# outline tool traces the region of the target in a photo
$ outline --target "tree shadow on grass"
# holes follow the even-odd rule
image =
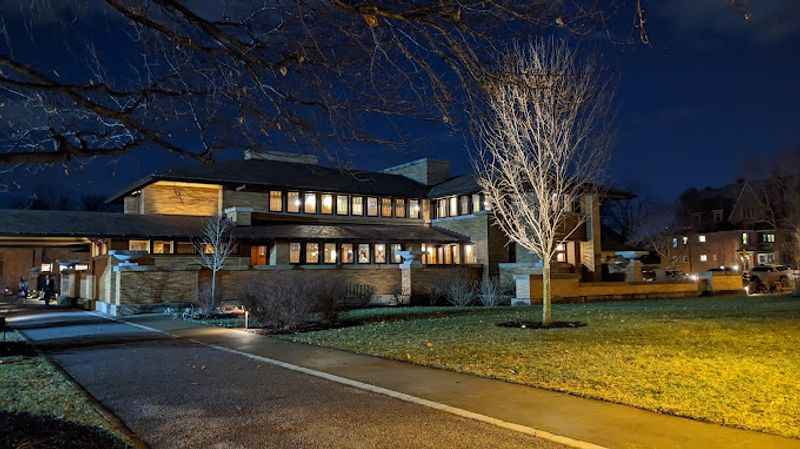
[[[0,448],[52,449],[130,449],[129,445],[103,429],[70,422],[51,417],[33,415],[26,413],[18,413],[0,412]]]

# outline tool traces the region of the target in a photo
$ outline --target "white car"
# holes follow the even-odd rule
[[[762,284],[769,289],[779,289],[787,287],[793,275],[793,272],[790,267],[783,265],[759,265],[752,268],[749,273],[747,280],[750,283]]]

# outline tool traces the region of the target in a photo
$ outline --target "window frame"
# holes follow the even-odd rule
[[[356,249],[355,259],[357,264],[365,265],[372,263],[372,249],[370,243],[359,243],[355,245]],[[362,263],[361,256],[361,250],[362,246],[366,246],[367,250],[367,260]]]
[[[303,196],[301,191],[287,191],[286,194],[287,199],[286,210],[287,213],[299,214],[303,209],[304,204],[303,200]],[[290,197],[295,196],[297,197],[292,201]]]
[[[408,199],[408,210],[407,217],[413,219],[419,219],[421,214],[421,208],[419,199]],[[411,205],[413,201],[415,204],[416,213],[413,213],[415,207]]]
[[[366,197],[360,196],[352,196],[350,203],[350,216],[364,216],[365,208],[365,204],[364,198]],[[358,204],[359,213],[356,213],[356,204]]]
[[[394,216],[397,218],[406,218],[408,214],[407,211],[407,200],[404,198],[397,198],[393,200],[394,212]]]
[[[373,255],[372,258],[374,264],[387,264],[387,244],[382,242],[372,244],[372,251]],[[377,259],[379,254],[378,249],[380,246],[383,250],[382,260]]]
[[[394,205],[393,201],[391,197],[380,197],[380,217],[391,218],[395,215],[393,213]],[[386,213],[388,209],[388,214]]]
[[[336,215],[342,216],[346,216],[350,214],[350,195],[342,194],[336,194]],[[342,204],[341,200],[344,199],[345,210],[343,213],[340,207]]]
[[[371,217],[379,217],[380,209],[379,198],[372,196],[373,197],[368,196],[366,199],[367,206],[366,209],[366,216]],[[375,202],[374,203],[374,213],[370,213],[371,207],[371,203]]]
[[[459,215],[458,206],[458,196],[452,196],[448,198],[448,204],[449,202],[448,209],[448,217],[454,217]]]
[[[335,210],[334,194],[330,193],[321,193],[319,196],[319,213],[322,215],[333,215]],[[329,211],[325,213],[325,201],[326,197],[330,199]]]
[[[470,202],[471,202],[469,195],[461,195],[458,200],[459,204],[459,215],[467,215],[471,214]]]
[[[303,205],[302,209],[304,214],[311,215],[317,215],[319,210],[318,203],[319,199],[319,195],[315,192],[304,192],[303,197]],[[309,213],[309,206],[313,204],[313,211]],[[313,198],[313,202],[309,201],[310,198]]]
[[[296,241],[294,242],[289,242],[289,264],[302,264],[303,260],[303,243]],[[296,260],[293,260],[293,248],[295,245],[297,250],[296,253]]]
[[[279,190],[270,190],[268,193],[268,212],[283,212],[284,207],[283,206],[283,197],[284,199],[283,191]],[[273,208],[273,196],[274,192],[278,194],[278,209]]]
[[[339,246],[340,249],[339,258],[342,264],[351,264],[355,263],[355,251],[353,243],[341,243]],[[345,260],[344,255],[346,253],[345,246],[349,246],[349,253],[350,257],[349,261]]]
[[[389,258],[393,264],[403,264],[403,259],[399,252],[403,251],[401,243],[392,243],[389,245],[390,251],[390,256]]]
[[[334,242],[324,242],[322,245],[323,249],[322,254],[323,252],[322,263],[328,265],[336,265],[339,261],[338,245]],[[328,254],[328,250],[331,246],[333,249],[333,261],[329,263]]]
[[[305,251],[304,263],[310,265],[316,265],[320,264],[320,246],[319,242],[306,242],[304,246]],[[310,261],[309,258],[310,248],[312,245],[316,245],[316,261]]]

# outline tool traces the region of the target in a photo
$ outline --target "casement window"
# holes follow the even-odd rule
[[[464,264],[476,264],[477,262],[475,251],[475,247],[474,244],[467,244],[463,246],[464,256]]]
[[[321,206],[320,210],[322,214],[326,214],[329,215],[333,213],[333,194],[321,194]]]
[[[319,243],[312,243],[308,242],[310,243],[306,243],[306,253],[305,262],[308,264],[315,264],[319,263]]]
[[[173,254],[173,242],[169,241],[154,241],[152,245],[152,250],[153,254]]]
[[[364,214],[363,203],[363,197],[353,197],[352,200],[352,207],[351,214],[354,216],[363,216]]]
[[[176,253],[179,254],[195,254],[195,249],[193,244],[189,242],[178,242],[176,246]]]
[[[409,218],[417,219],[420,218],[420,211],[419,200],[415,199],[411,199],[410,201],[409,199]]]
[[[366,264],[370,263],[370,244],[358,244],[358,250],[357,259],[359,264]]]
[[[280,212],[283,210],[282,195],[282,191],[269,191],[269,210],[272,212]]]
[[[317,208],[317,194],[312,192],[306,192],[304,196],[304,213],[309,214],[316,214]]]
[[[447,208],[448,202],[446,198],[441,199],[437,200],[437,218],[443,218],[447,216]]]
[[[453,217],[458,215],[458,198],[454,196],[449,198],[449,216]]]
[[[333,264],[337,263],[337,258],[336,243],[325,243],[323,251],[323,259],[325,264]]]
[[[382,198],[381,201],[381,216],[384,217],[392,217],[393,213],[392,206],[392,199],[390,198]]]
[[[403,199],[395,199],[395,211],[394,213],[395,217],[401,218],[405,218],[406,216],[406,201]]]
[[[381,264],[386,263],[386,245],[382,243],[378,244],[375,244],[373,248],[374,248],[374,263],[378,263]]]
[[[743,245],[748,245],[748,233],[745,232],[741,234],[741,241]]]
[[[294,213],[299,213],[302,203],[300,196],[300,192],[292,191],[287,192],[287,212]]]
[[[687,236],[683,236],[682,238],[682,242],[684,246],[688,245],[688,238]]]
[[[677,248],[678,246],[678,240],[677,238],[673,238],[672,241],[672,246],[673,248]]]
[[[150,251],[150,240],[129,240],[129,251],[141,251],[149,253]]]
[[[426,246],[425,254],[425,259],[424,263],[431,264],[436,264],[437,260],[436,256],[437,254],[436,249],[437,248],[430,244]]]
[[[205,244],[202,244],[202,250],[204,254],[209,254],[207,255],[213,254],[215,253],[213,245],[207,243],[203,243]]]
[[[460,205],[459,214],[462,215],[467,215],[471,213],[470,206],[470,197],[465,195],[460,197]]]
[[[378,216],[378,199],[375,197],[367,197],[367,215],[373,217]]]
[[[556,261],[559,262],[566,262],[566,244],[562,242],[562,243],[557,244],[556,249]]]
[[[705,243],[707,241],[706,236],[707,235],[698,235],[698,242],[701,243]]]
[[[344,243],[341,245],[340,254],[341,262],[345,264],[350,264],[354,262],[353,244],[348,243]]]
[[[297,264],[301,263],[301,244],[298,242],[291,242],[289,246],[289,262],[293,264]]]
[[[449,248],[451,248],[453,264],[461,264],[461,253],[460,248],[458,244],[454,244]]]
[[[348,215],[349,211],[349,195],[337,195],[337,207],[336,211],[337,215]]]
[[[472,209],[473,213],[479,212],[481,209],[481,195],[478,193],[476,193],[472,195]]]
[[[484,197],[483,206],[483,210],[490,211],[492,207],[489,199]]]
[[[402,247],[401,244],[392,244],[391,247],[391,257],[392,263],[399,264],[403,262],[402,256],[401,256],[400,252],[402,251]]]
[[[700,262],[707,262],[708,260],[708,256],[705,254],[700,254],[699,258]]]
[[[762,234],[762,242],[767,243],[774,243],[775,241],[775,234],[769,233],[766,233]]]
[[[445,258],[445,254],[444,247],[440,246],[439,246],[437,247],[436,248],[436,263],[439,264],[443,264],[447,263],[446,259]]]

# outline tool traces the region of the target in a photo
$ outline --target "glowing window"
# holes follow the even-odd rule
[[[305,192],[304,209],[305,214],[315,214],[317,209],[317,193]]]
[[[447,216],[447,199],[439,199],[437,202],[437,218],[443,218]]]
[[[368,197],[367,200],[367,215],[370,216],[378,216],[378,199],[375,197]]]
[[[449,216],[453,217],[454,216],[458,215],[458,198],[454,196],[449,198]]]
[[[707,242],[706,241],[706,236],[704,235],[698,235],[698,242],[703,243]]]
[[[325,264],[334,264],[337,262],[337,258],[336,243],[325,243],[324,246],[323,259]]]
[[[269,210],[273,212],[281,212],[283,208],[282,203],[282,191],[269,191]]]
[[[400,252],[402,251],[402,247],[401,244],[392,244],[391,247],[391,257],[392,263],[394,263],[398,264],[403,262],[402,256],[401,256]]]
[[[477,193],[472,195],[472,207],[473,213],[481,210],[481,204],[480,195],[481,194]]]
[[[468,244],[463,246],[464,252],[464,264],[475,264],[477,263],[475,251],[475,248],[473,244]]]
[[[392,206],[392,199],[390,198],[382,198],[381,201],[381,216],[386,217],[390,217],[393,215]]]
[[[699,256],[699,260],[702,262],[706,262],[708,260],[708,256],[706,254],[702,254]]]
[[[366,264],[370,263],[370,253],[369,244],[358,244],[358,264]]]
[[[363,216],[363,197],[353,197],[352,200],[352,215],[357,216]]]
[[[322,194],[321,197],[321,214],[333,214],[333,194]]]
[[[150,252],[150,244],[149,240],[129,240],[129,251],[137,251]]]
[[[406,216],[406,203],[404,199],[396,199],[395,202],[395,210],[394,214],[396,217],[403,218]]]
[[[294,213],[298,213],[302,204],[300,197],[300,192],[287,192],[287,212]]]
[[[289,262],[295,264],[299,264],[301,257],[301,243],[297,242],[290,243],[290,247]]]
[[[340,255],[342,263],[353,263],[354,259],[353,254],[353,245],[349,243],[341,244],[341,255]]]
[[[319,243],[306,243],[306,264],[315,264],[319,263]]]
[[[337,195],[337,215],[348,215],[349,211],[349,195]]]
[[[460,197],[460,209],[459,211],[460,215],[466,215],[471,213],[470,208],[470,197],[465,195]]]
[[[173,254],[173,245],[171,241],[154,241],[152,246],[153,254]]]
[[[409,218],[413,218],[415,219],[419,218],[420,213],[419,200],[415,199],[411,199],[410,201],[409,199]]]
[[[374,263],[386,263],[386,244],[374,244]]]

